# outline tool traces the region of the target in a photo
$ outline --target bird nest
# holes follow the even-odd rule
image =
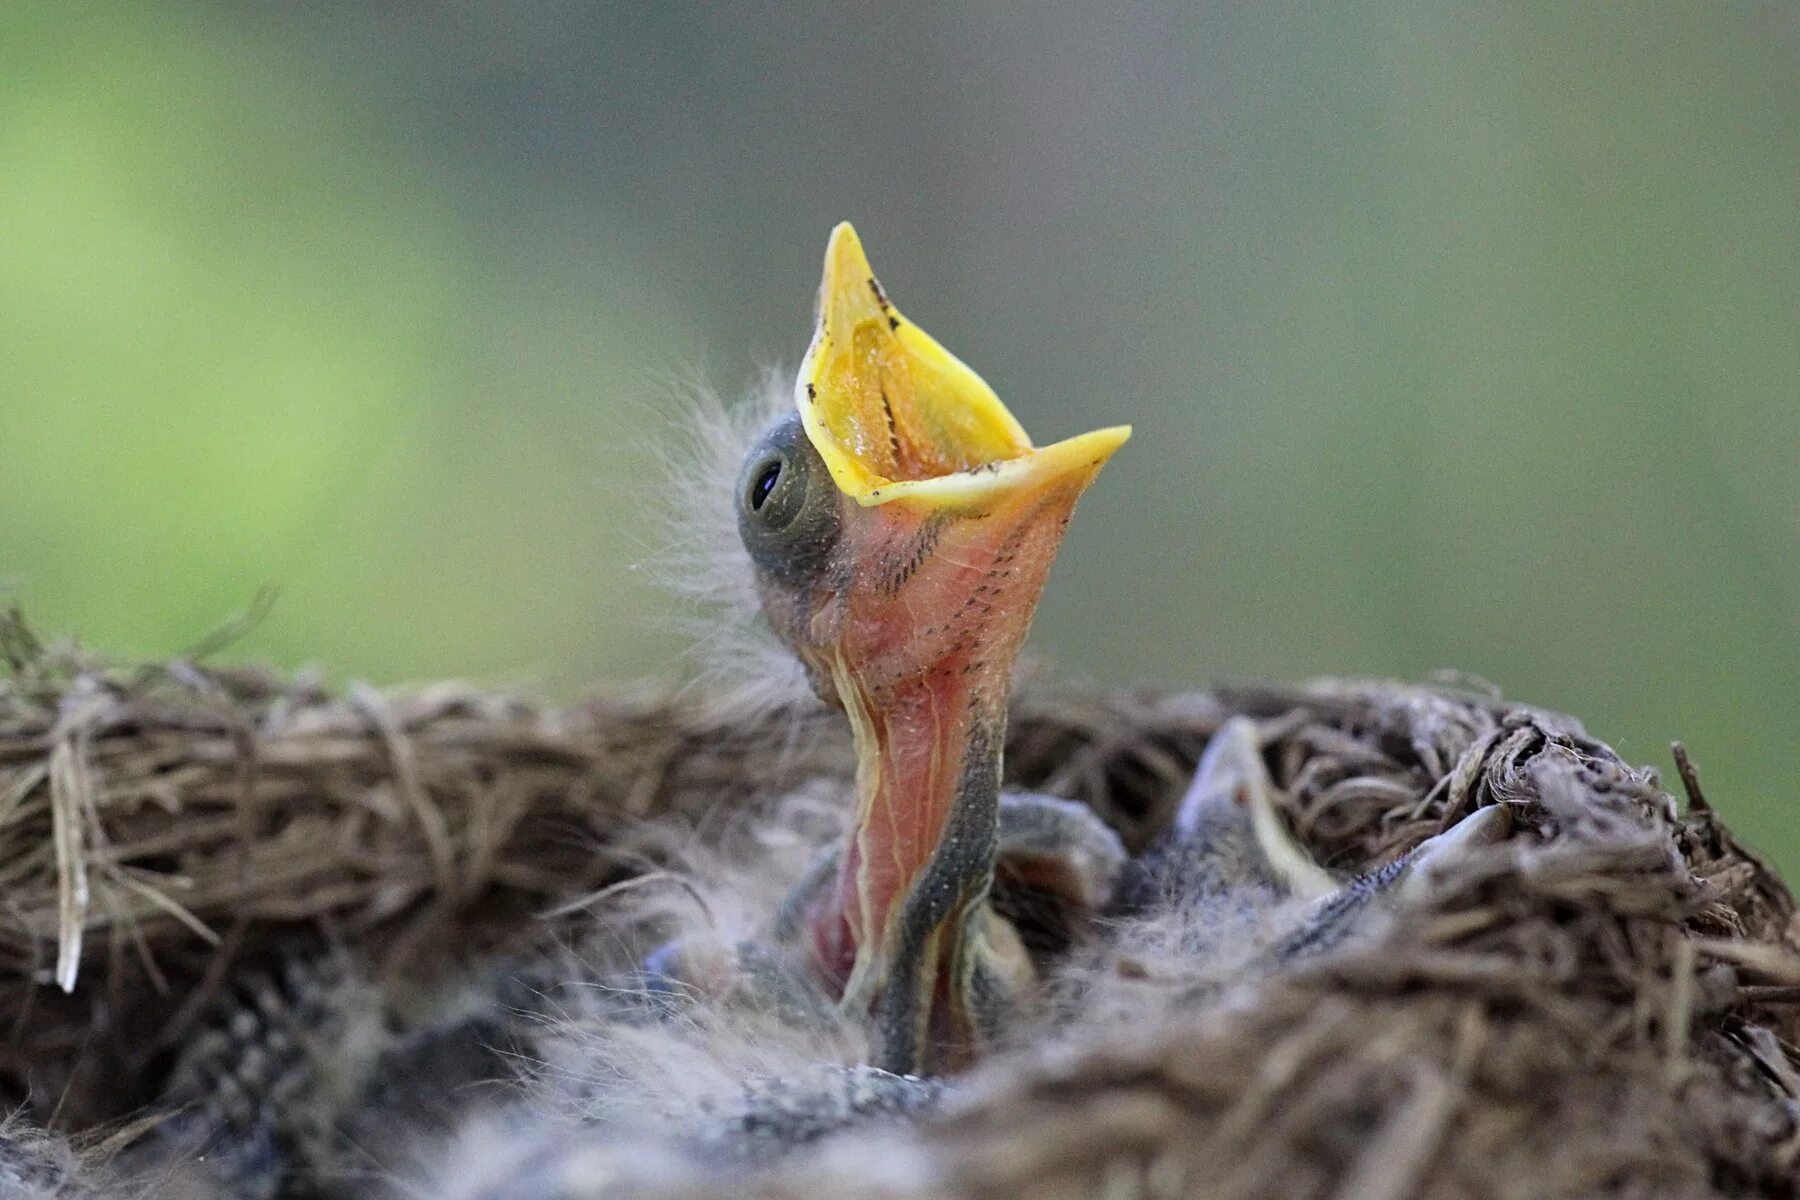
[[[1225,1004],[1173,1005],[1009,1050],[975,1067],[939,1111],[916,1123],[863,1130],[745,1177],[667,1177],[600,1164],[567,1195],[1125,1197],[1675,1196],[1800,1194],[1800,956],[1788,889],[1723,826],[1682,757],[1685,813],[1650,771],[1629,766],[1571,719],[1471,691],[1380,683],[1103,692],[1037,678],[1018,690],[1005,766],[1010,783],[1086,802],[1137,851],[1156,838],[1213,731],[1234,714],[1258,720],[1282,809],[1299,839],[1326,866],[1355,872],[1389,861],[1483,805],[1513,810],[1513,837],[1454,859],[1376,935],[1257,981]],[[233,976],[302,936],[353,946],[411,985],[539,934],[569,900],[618,883],[631,868],[599,849],[625,824],[668,815],[696,828],[806,786],[846,785],[853,765],[841,718],[808,705],[757,707],[734,695],[644,690],[554,708],[453,684],[382,693],[184,661],[126,670],[39,645],[14,621],[0,638],[0,954],[0,1103],[84,1146],[103,1145],[156,1099],[181,1046]],[[31,1156],[44,1195],[74,1194],[55,1141],[18,1134],[9,1154]],[[494,1152],[498,1180],[529,1146]]]

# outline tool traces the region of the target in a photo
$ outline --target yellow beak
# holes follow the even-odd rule
[[[1130,437],[1130,426],[1107,427],[1042,448],[1033,447],[1026,433],[987,383],[925,332],[902,317],[880,287],[853,227],[846,221],[833,230],[826,253],[816,329],[797,380],[796,401],[805,431],[840,490],[866,508],[906,497],[930,506],[964,506],[1086,469],[1091,475]]]

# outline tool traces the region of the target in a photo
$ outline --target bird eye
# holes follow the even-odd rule
[[[837,539],[840,497],[827,469],[802,429],[798,414],[790,414],[770,425],[747,454],[739,478],[737,515],[740,537],[756,564],[787,584],[802,585],[819,571]]]
[[[752,486],[749,499],[752,510],[760,512],[781,477],[782,465],[778,459],[767,463],[756,476]]]

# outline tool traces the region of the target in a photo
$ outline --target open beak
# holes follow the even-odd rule
[[[851,717],[858,755],[858,809],[833,911],[818,931],[821,965],[843,985],[846,1002],[872,988],[894,958],[911,955],[948,963],[958,955],[955,931],[991,881],[1005,715],[1013,666],[1077,499],[1131,432],[1116,425],[1038,448],[984,380],[898,312],[875,279],[855,231],[846,222],[834,229],[827,249],[816,331],[795,387],[803,428],[843,496],[844,568],[815,612],[805,655]],[[901,914],[928,886],[938,898],[924,927]],[[942,987],[936,967],[921,986]]]
[[[806,432],[841,491],[867,508],[905,498],[937,507],[953,507],[1075,477],[1084,485],[1130,435],[1130,426],[1112,426],[1037,449],[988,383],[926,333],[900,315],[876,279],[853,227],[847,221],[834,228],[827,249],[815,334],[799,373],[796,398]]]

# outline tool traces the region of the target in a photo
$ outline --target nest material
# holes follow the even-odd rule
[[[1253,1001],[1072,1034],[1054,1047],[1024,1048],[979,1067],[942,1119],[884,1133],[877,1157],[910,1168],[870,1174],[868,1153],[801,1158],[753,1182],[666,1184],[681,1195],[1230,1196],[1800,1195],[1800,966],[1792,900],[1779,878],[1733,839],[1687,774],[1688,811],[1569,719],[1466,692],[1358,682],[1188,693],[1087,691],[1039,681],[1020,688],[1007,755],[1008,782],[1088,802],[1137,850],[1154,838],[1218,723],[1239,712],[1262,720],[1283,804],[1299,837],[1325,864],[1353,871],[1385,862],[1483,804],[1513,805],[1523,832],[1432,885],[1380,938],[1257,984]],[[710,812],[760,803],[820,779],[847,783],[852,761],[841,719],[810,706],[753,710],[729,696],[643,693],[552,709],[455,685],[344,696],[258,671],[175,664],[125,672],[43,649],[10,625],[0,643],[13,668],[0,685],[0,1012],[9,1022],[0,1101],[92,1140],[158,1094],[174,1050],[232,973],[300,933],[320,933],[367,948],[395,978],[422,979],[443,968],[441,945],[474,956],[542,931],[539,913],[621,878],[619,861],[596,851],[623,822],[674,813],[704,829]]]

